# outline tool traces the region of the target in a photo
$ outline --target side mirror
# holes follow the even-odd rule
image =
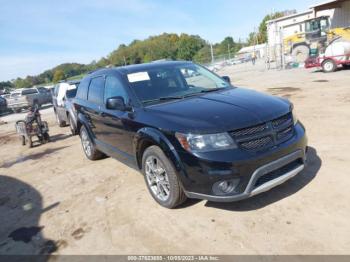
[[[106,104],[106,108],[110,110],[114,110],[125,111],[127,110],[127,106],[125,104],[124,98],[119,96],[115,97],[112,97],[107,99]]]
[[[222,76],[222,79],[228,83],[231,84],[231,81],[229,76]]]

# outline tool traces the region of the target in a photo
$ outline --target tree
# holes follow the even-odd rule
[[[4,89],[6,90],[10,88],[14,87],[13,83],[12,83],[9,81],[2,81],[4,82],[0,82],[0,90],[4,90]]]
[[[192,36],[185,34],[181,34],[181,35],[178,42],[178,48],[177,57],[178,59],[187,60],[193,60],[194,57],[197,52],[205,46],[205,41],[201,38],[198,36]]]
[[[63,71],[61,70],[57,70],[54,72],[53,81],[55,83],[56,83],[60,81],[65,79],[65,75]]]
[[[276,19],[282,17],[286,15],[290,15],[297,12],[295,11],[297,10],[285,10],[287,11],[277,12],[265,16],[259,26],[258,31],[259,32],[252,32],[249,34],[248,41],[247,41],[249,45],[252,45],[265,43],[268,41],[267,34],[267,27],[266,22],[270,20]]]

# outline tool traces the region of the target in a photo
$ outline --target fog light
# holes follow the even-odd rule
[[[230,182],[228,181],[222,181],[224,182],[220,182],[218,186],[219,190],[220,190],[225,193],[229,193],[232,189],[231,188],[232,186]]]
[[[213,189],[214,194],[219,195],[225,195],[234,192],[234,191],[239,183],[239,179],[232,179],[230,180],[220,181],[214,184]]]

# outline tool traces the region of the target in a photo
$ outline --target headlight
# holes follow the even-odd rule
[[[294,104],[291,104],[291,111],[294,125],[296,125],[298,121],[298,118],[295,112],[294,108]]]
[[[296,125],[298,121],[297,115],[296,115],[295,111],[292,111],[293,122],[295,126]]]
[[[237,147],[235,143],[228,133],[209,134],[203,135],[188,134],[176,133],[176,137],[184,149],[190,152],[206,152],[219,150],[232,149]]]

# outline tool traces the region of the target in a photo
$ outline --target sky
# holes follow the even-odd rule
[[[225,0],[81,0],[0,0],[0,82],[30,75],[36,75],[59,64],[67,62],[89,63],[93,60],[98,60],[102,57],[107,55],[121,44],[127,44],[136,39],[144,39],[151,35],[157,35],[164,32],[196,34],[213,43],[220,42],[227,36],[231,36],[236,40],[240,39],[244,40],[259,24],[265,15],[274,11],[280,11],[288,9],[303,11],[307,9],[313,4],[320,2],[316,0],[296,0],[290,1],[282,0],[253,0],[247,1]]]

